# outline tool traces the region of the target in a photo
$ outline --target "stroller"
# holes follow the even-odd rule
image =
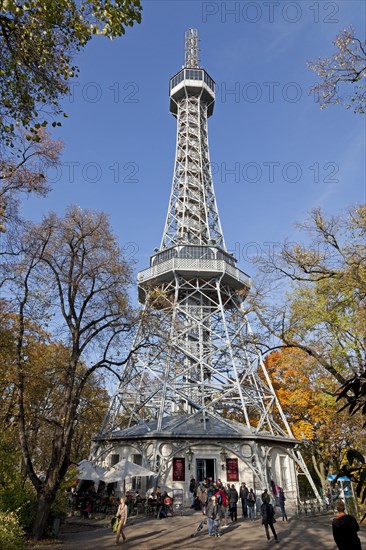
[[[207,519],[205,516],[200,522],[197,527],[195,531],[191,535],[192,538],[196,536],[203,528],[207,523]]]

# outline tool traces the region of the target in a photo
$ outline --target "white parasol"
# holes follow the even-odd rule
[[[111,483],[124,480],[127,477],[132,477],[136,476],[143,477],[157,475],[156,473],[143,467],[136,464],[126,459],[123,459],[115,465],[100,478],[106,483]]]
[[[95,482],[100,480],[104,473],[105,473],[105,469],[99,466],[88,460],[82,460],[77,467],[78,472],[78,476],[80,480],[90,480]]]

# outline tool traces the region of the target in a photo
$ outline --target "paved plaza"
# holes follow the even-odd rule
[[[297,518],[290,518],[288,523],[278,520],[275,525],[278,534],[279,544],[275,544],[273,537],[269,545],[266,541],[264,530],[259,519],[253,522],[241,519],[222,530],[222,538],[208,537],[206,525],[193,539],[191,536],[202,518],[201,512],[194,512],[188,509],[182,516],[169,517],[160,521],[154,518],[136,517],[129,518],[125,531],[127,539],[125,543],[117,545],[124,550],[201,550],[208,549],[227,550],[244,549],[259,550],[267,548],[280,548],[286,550],[336,550],[332,535],[331,525],[332,515]],[[28,546],[26,550],[34,550],[38,548],[44,550],[96,550],[117,548],[115,537],[109,526],[109,519],[97,520],[82,520],[78,518],[69,518],[60,536],[60,541],[47,545],[41,543],[36,546]],[[366,550],[366,526],[362,526],[360,536],[363,548]]]

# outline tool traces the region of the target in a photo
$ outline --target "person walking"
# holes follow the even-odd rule
[[[345,513],[345,505],[343,501],[339,500],[335,503],[337,514],[332,523],[332,528],[334,540],[339,550],[362,550],[360,540],[357,534],[359,530],[359,524],[353,516]]]
[[[229,505],[228,496],[226,490],[223,488],[218,490],[215,494],[218,503],[221,509],[221,513],[220,514],[221,518],[223,521],[223,527],[227,527],[228,525],[228,511]]]
[[[242,505],[242,516],[245,518],[249,517],[248,516],[247,501],[249,491],[244,482],[242,482],[241,485],[239,493]]]
[[[285,500],[286,500],[284,492],[282,487],[279,487],[278,497],[278,501],[281,512],[283,522],[284,520],[288,521],[287,515],[285,509]]]
[[[126,539],[126,537],[123,531],[123,528],[126,523],[128,515],[128,508],[126,504],[126,496],[125,498],[124,496],[120,498],[120,501],[117,512],[117,516],[119,521],[116,533],[116,542],[118,545],[121,535],[123,539],[123,543]]]
[[[220,511],[215,494],[210,499],[207,505],[206,511],[208,526],[208,532],[209,536],[215,536],[220,537]]]
[[[253,489],[250,489],[247,500],[247,506],[249,518],[249,520],[254,521],[255,517],[255,511],[256,497],[253,491]]]
[[[264,499],[262,498],[263,502],[261,506],[262,525],[264,524],[267,541],[270,542],[270,538],[269,529],[270,528],[273,534],[275,542],[278,542],[278,538],[273,524],[275,520],[274,516],[275,514],[273,506],[268,501],[266,497]]]
[[[234,484],[232,484],[228,492],[229,510],[230,516],[232,521],[237,521],[237,504],[239,497],[237,490],[235,488]]]

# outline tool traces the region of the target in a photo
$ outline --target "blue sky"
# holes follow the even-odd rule
[[[312,208],[321,207],[329,214],[339,214],[352,205],[365,201],[365,119],[338,105],[321,111],[307,91],[316,78],[306,65],[306,61],[333,54],[332,41],[340,30],[352,24],[361,38],[365,27],[365,6],[362,1],[312,2],[220,2],[145,0],[142,23],[127,31],[125,36],[112,42],[96,36],[76,59],[81,75],[73,84],[73,94],[63,102],[69,117],[54,135],[65,142],[61,170],[48,172],[54,189],[45,199],[30,198],[23,203],[23,215],[37,221],[51,209],[62,215],[68,204],[108,212],[113,229],[127,255],[135,260],[137,270],[148,266],[149,256],[161,241],[173,174],[176,131],[176,121],[169,112],[168,81],[182,66],[184,57],[184,31],[189,27],[198,27],[200,38],[201,64],[218,84],[214,115],[209,121],[209,141],[215,188],[222,225],[228,249],[236,252],[240,267],[250,275],[256,275],[250,256],[265,253],[284,239],[298,240],[294,224],[303,220]]]

